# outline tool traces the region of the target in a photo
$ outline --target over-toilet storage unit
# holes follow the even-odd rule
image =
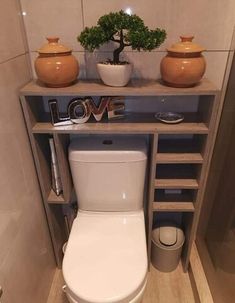
[[[211,82],[204,78],[197,86],[190,88],[173,88],[165,86],[157,81],[151,81],[133,80],[128,86],[117,88],[105,86],[98,81],[81,81],[70,87],[57,89],[44,87],[33,80],[20,90],[20,96],[35,162],[55,254],[58,266],[61,267],[62,257],[62,246],[68,237],[64,216],[64,209],[69,207],[73,185],[68,162],[68,148],[70,140],[70,135],[89,134],[130,134],[134,136],[146,135],[149,140],[149,148],[147,178],[147,202],[145,206],[145,219],[147,223],[146,231],[148,250],[148,260],[150,260],[151,236],[152,225],[161,217],[161,213],[167,213],[180,214],[181,223],[186,237],[182,255],[184,270],[188,268],[191,248],[194,241],[204,194],[208,172],[221,111],[220,93]],[[178,124],[172,125],[159,122],[155,119],[153,114],[142,113],[129,115],[123,120],[109,122],[89,123],[54,127],[50,121],[50,117],[45,105],[48,99],[67,97],[71,99],[75,97],[84,97],[87,96],[121,96],[129,98],[129,102],[134,102],[141,97],[151,98],[151,102],[160,102],[159,99],[174,100],[182,110],[182,104],[193,102],[194,111],[190,113],[184,112],[185,120]],[[64,193],[57,197],[52,190],[51,181],[50,153],[48,139],[51,135],[54,139]]]

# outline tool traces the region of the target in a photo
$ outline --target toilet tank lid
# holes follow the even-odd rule
[[[111,136],[98,136],[96,137],[92,136],[81,138],[72,140],[69,147],[69,161],[86,162],[123,162],[142,161],[146,160],[147,156],[147,149],[146,140],[142,138],[125,137]]]

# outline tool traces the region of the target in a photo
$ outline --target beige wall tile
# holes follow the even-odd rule
[[[54,0],[40,0],[42,1],[34,0],[21,0],[24,19],[27,35],[30,51],[35,51],[39,48],[45,43],[46,43],[45,38],[49,36],[56,36],[60,37],[60,41],[67,46],[72,47],[74,51],[81,49],[77,41],[77,36],[83,28],[82,21],[82,13],[81,0],[69,0],[71,1],[62,0],[58,1]]]
[[[32,206],[24,209],[24,215],[18,223],[17,221],[17,233],[12,239],[4,242],[5,245],[8,245],[8,250],[7,254],[0,264],[0,270],[3,276],[1,283],[4,289],[4,302],[8,303],[22,302],[27,303],[36,302],[40,303],[46,301],[55,270],[55,266],[54,262],[48,262],[51,258],[51,248],[48,244],[48,233],[44,222],[40,219],[43,215],[43,211],[37,208],[36,211],[32,212]],[[37,197],[33,197],[27,200],[28,204],[32,204],[32,201]]]
[[[22,33],[23,29],[22,17],[20,11],[20,6],[18,0],[1,0],[0,9],[0,63],[10,59],[26,52],[26,42]]]
[[[157,79],[161,78],[160,71],[160,65],[161,59],[165,56],[165,52],[158,52],[152,51],[154,52],[130,52],[126,53],[127,55],[128,61],[129,61],[134,65],[132,77],[134,78],[143,79]]]
[[[112,58],[112,53],[110,52],[104,52],[96,51],[92,53],[88,52],[85,52],[85,61],[86,71],[86,75],[88,79],[99,79],[99,77],[96,66],[96,63],[104,61]]]
[[[85,57],[85,53],[81,51],[73,52],[73,54],[76,58],[78,60],[80,69],[79,74],[79,79],[84,79],[86,78],[86,74]],[[34,66],[34,63],[38,55],[38,53],[36,52],[30,52],[30,58],[31,66],[34,80],[35,79],[37,79],[37,77]]]
[[[224,77],[225,70],[227,62],[228,56],[228,52],[226,51],[222,52],[213,51],[215,52],[205,52],[204,54],[207,64],[205,75],[205,77],[206,77],[212,81],[219,89],[221,89]]]
[[[85,26],[95,25],[99,17],[104,14],[112,11],[116,11],[130,7],[132,11],[141,17],[150,28],[160,27],[165,28],[168,34],[168,37],[161,49],[163,49],[178,40],[178,38],[181,34],[190,33],[195,35],[195,40],[203,45],[208,49],[229,49],[231,40],[233,27],[235,22],[235,17],[234,13],[235,9],[235,0],[222,1],[220,0],[209,1],[199,0],[200,1],[186,0],[180,0],[176,1],[168,0],[162,0],[158,1],[152,0],[145,1],[139,0],[96,0],[96,9],[94,10],[94,0],[86,0],[83,5],[84,9],[84,20]]]
[[[18,97],[19,88],[26,83],[30,79],[30,75],[27,56],[23,55],[8,61],[0,65],[0,139],[1,143],[0,156],[0,165],[1,169],[0,180],[0,243],[2,243],[0,251],[0,284],[4,289],[3,303],[15,303],[20,302],[29,303],[33,302],[38,303],[46,302],[55,268],[55,263],[50,240],[49,234],[34,166],[21,108]]]

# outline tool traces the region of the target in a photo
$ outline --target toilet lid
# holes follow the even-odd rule
[[[145,282],[147,271],[147,260],[144,216],[142,210],[137,212],[119,213],[102,213],[78,212],[78,216],[74,221],[63,261],[63,275],[70,295],[76,300],[80,302],[101,303],[128,302],[138,294]]]

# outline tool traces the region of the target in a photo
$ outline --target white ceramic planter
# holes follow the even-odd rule
[[[105,84],[109,86],[126,86],[129,81],[131,76],[132,70],[132,64],[115,65],[109,64],[98,63],[97,65],[97,69],[99,73],[101,79],[104,83]]]

